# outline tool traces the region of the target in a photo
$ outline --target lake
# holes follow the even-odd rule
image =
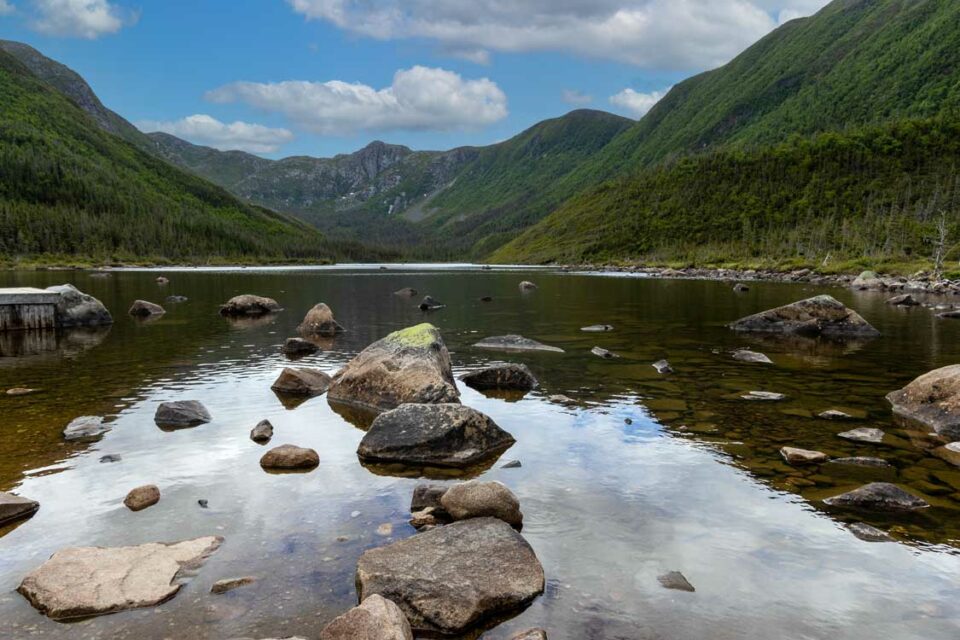
[[[355,451],[364,432],[329,406],[325,396],[286,406],[269,388],[288,360],[279,350],[313,304],[326,301],[347,331],[296,364],[333,372],[370,343],[399,328],[429,321],[441,329],[458,375],[493,361],[524,362],[534,371],[542,386],[524,397],[488,397],[461,385],[462,402],[489,415],[518,442],[479,477],[502,481],[518,495],[525,516],[523,533],[545,566],[547,591],[526,610],[482,636],[500,640],[521,629],[542,625],[552,640],[617,639],[954,639],[960,636],[960,469],[930,455],[925,437],[894,424],[885,395],[931,369],[960,362],[960,323],[938,320],[930,310],[891,308],[882,294],[800,285],[752,283],[749,293],[733,293],[732,283],[641,278],[526,269],[484,270],[467,266],[310,269],[166,269],[169,285],[156,284],[157,271],[117,270],[105,279],[83,272],[4,273],[0,286],[46,286],[68,282],[102,300],[115,316],[111,329],[27,340],[9,334],[0,340],[0,388],[33,387],[36,395],[0,398],[0,488],[38,500],[42,508],[32,519],[0,529],[0,638],[109,638],[113,639],[315,637],[329,620],[356,604],[354,571],[361,552],[415,534],[407,522],[415,478],[361,465]],[[223,535],[226,542],[174,599],[160,606],[63,624],[40,615],[15,590],[23,576],[64,546],[119,546],[204,536]],[[826,292],[857,310],[884,335],[860,344],[768,339],[734,334],[725,324],[742,316]],[[821,500],[875,479],[879,472],[932,504],[920,514],[875,516],[827,508]],[[309,474],[264,473],[257,462],[265,450],[248,433],[263,418],[274,423],[273,445],[292,443],[319,451],[321,465]],[[834,457],[878,456],[895,465],[886,471],[834,465],[801,469],[784,464],[778,450],[787,445],[823,451]],[[152,420],[160,401],[201,400],[214,421],[192,429],[164,432]],[[275,317],[238,323],[219,317],[218,305],[243,292],[273,297],[286,309]],[[496,354],[471,347],[483,337],[517,333],[564,349],[566,353]],[[112,429],[95,443],[64,443],[61,432],[71,419],[85,415],[106,416]],[[121,504],[129,489],[149,482],[162,489],[160,504],[135,514]],[[136,298],[164,304],[168,314],[152,322],[137,321],[125,312]],[[879,427],[888,433],[881,445],[849,443],[835,434],[856,427]],[[844,526],[861,520],[892,533],[896,542],[864,543]],[[425,315],[414,300],[391,295],[407,286],[449,305]],[[208,593],[216,579],[254,575],[257,583],[220,596]],[[666,591],[656,577],[671,570],[683,572],[697,592]],[[743,346],[769,355],[774,365],[739,363],[730,354]],[[748,402],[739,396],[753,389],[787,394],[783,402]],[[841,409],[859,420],[840,423],[816,418],[825,409]],[[676,373],[661,376],[650,364],[667,357]],[[608,361],[589,353],[596,345],[622,356]],[[613,324],[611,333],[583,333],[581,326]],[[521,293],[520,280],[533,280],[540,289]],[[165,304],[170,295],[188,296],[184,304]],[[393,526],[389,537],[376,533],[387,522]],[[501,468],[509,460],[521,460],[522,468]],[[550,401],[562,393],[576,404]]]

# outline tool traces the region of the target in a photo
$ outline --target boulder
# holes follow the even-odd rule
[[[922,375],[902,389],[890,393],[885,397],[892,405],[894,413],[902,419],[925,426],[950,441],[960,441],[960,365],[951,365]]]
[[[580,328],[582,332],[610,332],[614,330],[614,327],[611,325],[604,325],[592,325]]]
[[[289,356],[301,356],[313,354],[320,350],[316,344],[301,338],[293,337],[286,340],[281,348],[282,353]]]
[[[823,463],[829,461],[829,456],[825,453],[791,447],[784,447],[780,449],[781,455],[788,464],[795,465],[809,465]]]
[[[539,287],[535,283],[528,281],[521,281],[518,288],[522,291],[528,291],[537,289]]]
[[[892,512],[911,511],[930,507],[926,501],[908,492],[893,484],[881,482],[874,482],[849,492],[825,499],[824,503],[830,506],[864,510]]]
[[[333,313],[329,306],[324,303],[318,303],[307,313],[303,321],[298,328],[299,332],[303,335],[314,335],[318,336],[331,337],[346,330],[334,319]]]
[[[518,499],[510,489],[500,482],[491,482],[471,481],[452,486],[443,495],[440,501],[443,508],[454,521],[485,517],[492,517],[503,521],[517,529],[522,527],[523,518]]]
[[[220,314],[224,316],[234,317],[243,316],[252,317],[268,315],[283,310],[274,299],[247,294],[238,296],[232,298],[220,307]]]
[[[181,588],[181,571],[188,569],[194,570],[221,545],[223,538],[210,536],[176,543],[151,543],[137,546],[108,548],[96,547],[67,548],[57,552],[41,566],[25,577],[17,589],[36,608],[51,618],[59,620],[108,614],[124,610],[158,605],[174,597]]]
[[[408,287],[401,289],[394,292],[394,295],[402,297],[406,297],[411,298],[417,296],[419,292],[415,288]]]
[[[518,632],[511,636],[509,640],[547,640],[547,635],[546,631],[540,628],[534,628]]]
[[[145,509],[158,503],[160,499],[160,491],[158,487],[154,485],[145,485],[131,490],[123,501],[125,506],[132,511],[136,512]]]
[[[851,283],[851,287],[855,289],[861,290],[878,289],[883,288],[883,281],[874,271],[864,271]]]
[[[226,593],[235,589],[253,584],[256,582],[256,578],[249,576],[245,576],[245,577],[222,579],[214,583],[211,588],[211,593],[216,594],[221,594]]]
[[[68,441],[80,441],[94,439],[109,431],[110,427],[105,424],[102,417],[94,416],[84,416],[73,419],[66,427],[63,432],[64,439]]]
[[[487,619],[498,618],[518,610],[544,591],[544,570],[529,544],[509,525],[495,518],[476,518],[429,530],[402,541],[364,552],[358,561],[357,583],[361,601],[375,593],[394,601],[404,613],[415,631],[459,636]]]
[[[598,346],[596,346],[591,349],[591,353],[596,356],[605,359],[615,359],[621,357],[616,354]]]
[[[689,592],[695,592],[695,588],[693,586],[682,573],[676,571],[672,571],[657,577],[662,587],[667,589],[684,591]]]
[[[463,375],[461,379],[467,386],[479,390],[503,390],[530,391],[536,388],[539,383],[527,366],[520,364],[503,364],[489,367]]]
[[[769,357],[764,354],[746,349],[741,349],[734,352],[732,356],[735,360],[748,363],[769,364],[773,364],[773,361]]]
[[[459,395],[452,371],[450,356],[438,330],[430,324],[423,324],[393,333],[369,346],[345,366],[335,379],[328,396],[331,402],[351,405],[377,412],[387,411],[406,403],[459,403]]]
[[[409,622],[401,609],[393,602],[377,594],[373,594],[366,598],[361,604],[335,619],[320,632],[319,640],[414,640]]]
[[[263,420],[252,429],[250,434],[251,440],[260,444],[264,444],[270,441],[273,437],[274,429],[269,420]]]
[[[547,352],[564,353],[563,349],[557,347],[549,346],[533,340],[517,335],[506,335],[508,336],[488,337],[473,345],[476,348],[499,351],[512,352]]]
[[[860,428],[836,434],[841,438],[852,441],[870,444],[878,444],[882,443],[885,434],[882,430],[874,428]]]
[[[288,470],[311,469],[317,467],[320,461],[316,450],[304,448],[289,444],[285,444],[272,449],[267,452],[261,457],[260,464],[265,469]]]
[[[313,397],[321,395],[329,390],[333,382],[332,378],[327,374],[319,370],[306,368],[293,368],[289,367],[284,369],[270,388],[277,393],[291,395],[296,395]]]
[[[872,338],[881,334],[858,314],[830,296],[821,295],[743,318],[729,325],[735,331],[788,334],[840,338]]]
[[[186,428],[210,422],[212,418],[207,409],[199,401],[177,401],[161,403],[156,410],[155,423],[162,428]]]
[[[652,365],[658,373],[663,374],[670,374],[675,372],[671,365],[667,360],[661,360],[656,362]]]
[[[0,526],[10,522],[31,517],[37,512],[40,506],[38,502],[9,493],[0,492]]]
[[[60,328],[105,326],[113,323],[113,318],[104,305],[97,299],[81,292],[69,283],[64,285],[48,287],[47,290],[58,293],[60,298],[55,311],[56,324]]]
[[[154,303],[142,300],[136,300],[129,309],[129,315],[136,317],[145,317],[164,315],[166,312],[164,308]]]
[[[915,299],[911,294],[898,295],[887,300],[887,304],[895,306],[919,306],[920,302]]]
[[[432,296],[427,295],[423,299],[419,306],[420,310],[425,311],[432,311],[442,309],[446,307],[446,305],[436,300]]]
[[[459,404],[404,404],[398,408],[379,415],[361,441],[357,453],[362,460],[369,462],[394,462],[410,465],[463,468],[500,454],[514,444],[514,438],[495,424],[491,418],[477,411]]]

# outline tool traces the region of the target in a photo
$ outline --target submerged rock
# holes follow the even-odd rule
[[[848,524],[847,529],[856,537],[861,540],[868,542],[887,542],[895,540],[888,533],[878,528],[868,524],[860,522]]]
[[[836,434],[841,438],[852,441],[871,444],[879,444],[883,441],[885,434],[882,430],[874,428],[860,428]]]
[[[329,337],[334,336],[346,330],[334,319],[333,313],[329,306],[324,303],[317,303],[306,315],[303,321],[299,326],[298,329],[302,335],[315,335]]]
[[[38,502],[19,496],[10,493],[0,492],[0,526],[7,523],[31,517],[37,512],[40,506]]]
[[[454,521],[483,517],[493,517],[503,521],[517,529],[522,527],[523,517],[517,496],[501,482],[491,482],[471,481],[452,486],[442,496],[440,500],[441,506]]]
[[[256,578],[249,576],[244,576],[246,577],[223,579],[219,580],[212,585],[211,589],[211,593],[218,594],[222,594],[241,587],[250,585],[256,582]]]
[[[859,457],[853,457],[837,458],[830,461],[829,465],[866,467],[871,468],[892,468],[892,465],[884,459],[873,457],[857,456]]]
[[[879,336],[881,334],[858,314],[830,296],[822,295],[743,318],[731,324],[730,328],[743,332],[755,332],[789,334],[843,338],[867,338]]]
[[[600,325],[592,325],[580,328],[582,332],[609,332],[614,331],[614,327],[611,325],[606,325],[602,324]]]
[[[395,462],[418,466],[465,467],[502,453],[515,442],[514,438],[495,424],[491,418],[473,409],[457,404],[406,404],[377,417],[359,445],[357,453],[362,460],[370,462]]]
[[[920,302],[915,299],[911,294],[898,295],[887,300],[887,304],[894,306],[919,306]]]
[[[186,428],[210,422],[212,418],[207,409],[199,401],[179,401],[175,402],[164,402],[158,406],[155,416],[155,421],[158,426],[170,428]]]
[[[535,283],[528,281],[522,281],[519,285],[520,291],[528,291],[538,289],[538,287]]]
[[[671,365],[667,360],[661,360],[656,362],[652,365],[658,373],[663,374],[670,374],[675,372]]]
[[[268,442],[272,439],[274,431],[273,426],[269,420],[263,420],[252,429],[250,434],[251,440],[260,444],[264,444]]]
[[[262,316],[278,312],[282,310],[279,304],[273,299],[259,296],[246,294],[232,298],[220,307],[220,314],[224,316],[236,317],[239,316]]]
[[[850,420],[854,417],[842,411],[836,410],[828,410],[818,414],[819,418],[827,420],[835,420],[839,421],[846,420]]]
[[[432,311],[442,309],[446,307],[446,305],[436,300],[430,295],[424,297],[424,298],[418,307],[423,311]]]
[[[749,391],[749,392],[741,396],[742,399],[752,401],[765,401],[769,402],[782,401],[786,399],[786,395],[777,392],[759,391]]]
[[[684,591],[689,592],[695,592],[695,588],[693,586],[681,572],[672,571],[658,577],[658,580],[663,587],[667,589]]]
[[[136,300],[129,310],[129,315],[136,317],[142,317],[157,316],[165,314],[166,312],[164,308],[154,303],[142,300]]]
[[[294,368],[288,367],[283,369],[280,375],[270,388],[277,393],[313,397],[326,393],[333,383],[332,378],[327,374],[319,370],[306,368]]]
[[[769,357],[764,354],[746,349],[741,349],[733,353],[733,359],[743,362],[763,364],[773,364],[773,361]]]
[[[282,353],[289,356],[300,356],[313,354],[320,350],[317,345],[307,340],[300,338],[293,337],[287,339],[281,348]]]
[[[417,289],[409,287],[407,287],[394,292],[394,295],[402,297],[407,297],[411,298],[417,296],[419,293]]]
[[[108,548],[98,547],[67,548],[57,552],[42,565],[24,578],[17,590],[36,608],[54,620],[100,615],[131,609],[158,605],[175,596],[181,587],[177,579],[183,569],[197,567],[222,544],[223,538],[210,536],[176,543],[151,543],[137,546]]]
[[[874,482],[849,492],[825,499],[824,503],[830,506],[867,510],[895,512],[900,511],[911,511],[930,507],[926,501],[890,483]]]
[[[412,630],[406,616],[395,603],[377,594],[365,598],[361,604],[335,619],[320,632],[319,640],[413,640]]]
[[[506,335],[508,336],[488,337],[473,345],[474,347],[484,349],[511,352],[547,352],[564,353],[563,349],[557,347],[549,346],[533,340],[517,335]]]
[[[463,375],[461,379],[467,386],[479,390],[505,390],[528,391],[535,389],[539,383],[527,366],[520,364],[505,364],[492,366]]]
[[[312,469],[319,465],[319,456],[315,450],[286,444],[274,448],[267,452],[261,457],[260,466],[266,469],[289,470]]]
[[[70,284],[48,287],[47,291],[59,293],[60,298],[55,311],[56,323],[59,328],[86,327],[92,327],[109,325],[113,323],[113,319],[110,313],[102,303],[97,299],[80,291]]]
[[[825,453],[791,447],[784,447],[780,449],[781,455],[787,463],[794,465],[806,465],[819,464],[829,460],[829,456]]]
[[[596,356],[606,359],[616,359],[620,357],[616,354],[598,346],[596,346],[591,349],[591,353]]]
[[[358,560],[357,581],[360,598],[364,600],[375,593],[393,600],[403,611],[415,631],[455,635],[462,634],[487,619],[511,613],[526,605],[543,592],[545,583],[543,568],[527,541],[509,525],[495,518],[476,518],[433,529],[384,547],[366,551]]]
[[[328,395],[330,401],[356,406],[377,412],[387,411],[406,403],[459,403],[459,394],[453,376],[449,353],[438,330],[430,324],[423,324],[393,333],[369,346],[346,365],[338,375]]]
[[[740,293],[747,292],[751,289],[747,285],[740,283],[734,285],[733,290],[735,292]]]
[[[922,375],[902,389],[890,393],[886,397],[891,404],[896,415],[911,422],[918,423],[934,431],[940,436],[951,441],[960,440],[960,365],[951,365]]]
[[[164,300],[169,303],[177,304],[187,302],[188,300],[187,296],[177,295],[171,295]]]
[[[130,491],[124,500],[124,505],[130,510],[135,512],[145,509],[158,503],[161,497],[159,488],[155,485],[145,485],[137,488]]]
[[[96,438],[110,430],[110,427],[104,423],[104,418],[97,416],[81,416],[71,421],[65,428],[63,432],[64,439],[68,441],[81,441]]]

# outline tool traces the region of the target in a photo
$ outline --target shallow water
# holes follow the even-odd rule
[[[408,536],[409,499],[418,480],[360,466],[354,452],[363,432],[331,409],[323,396],[289,408],[268,388],[287,360],[278,350],[310,306],[325,300],[349,331],[297,364],[332,371],[385,333],[425,320],[413,301],[390,294],[409,285],[450,305],[426,318],[442,330],[458,373],[494,360],[526,362],[543,386],[519,401],[486,397],[461,385],[464,402],[490,415],[518,441],[482,478],[502,480],[518,494],[525,516],[524,534],[543,561],[548,579],[547,592],[528,609],[482,636],[502,640],[518,629],[543,625],[552,639],[955,638],[960,634],[960,470],[928,454],[929,441],[894,424],[883,396],[926,370],[960,361],[960,323],[937,320],[929,310],[888,308],[882,295],[796,285],[754,284],[747,294],[733,294],[729,283],[656,280],[547,272],[393,268],[381,269],[170,270],[170,285],[157,286],[154,272],[123,271],[101,280],[86,273],[2,274],[0,286],[45,286],[69,281],[104,301],[117,318],[111,330],[26,341],[3,337],[0,362],[0,388],[39,387],[37,395],[0,398],[0,487],[41,501],[35,518],[0,531],[0,638],[153,638],[315,637],[329,619],[355,604],[354,568],[361,551]],[[22,577],[61,547],[170,541],[214,534],[226,537],[225,544],[173,600],[161,606],[64,624],[40,616],[14,590]],[[741,316],[825,291],[856,308],[885,335],[863,344],[766,341],[734,334],[723,325]],[[848,469],[799,471],[782,463],[777,450],[784,444],[820,450],[835,456],[883,456],[897,467],[886,476],[934,504],[923,515],[879,517],[825,509],[820,500],[873,479]],[[310,474],[270,475],[257,465],[264,448],[249,441],[249,429],[266,417],[277,428],[272,446],[288,442],[317,449],[322,465]],[[211,410],[213,423],[168,433],[154,426],[153,413],[159,401],[197,398]],[[217,316],[218,304],[241,292],[275,297],[287,309],[272,319],[239,325]],[[480,337],[517,333],[566,349],[566,354],[496,354],[471,348]],[[107,415],[112,428],[98,443],[64,444],[60,434],[67,422],[80,415]],[[189,296],[156,322],[140,323],[124,313],[137,297],[158,302],[173,294]],[[161,503],[137,514],[121,505],[127,490],[147,482],[161,486]],[[895,543],[862,543],[842,526],[861,519],[895,534]],[[835,433],[859,426],[878,426],[889,433],[883,445],[859,445],[839,439]],[[241,575],[258,576],[258,583],[218,597],[208,593],[214,580]],[[693,594],[663,590],[656,576],[681,570],[698,589]],[[743,364],[729,355],[742,346],[765,352],[775,365]],[[784,403],[752,403],[738,398],[751,389],[785,393]],[[813,416],[834,407],[862,417],[852,424],[821,421]],[[668,357],[677,373],[662,377],[649,364]],[[616,325],[613,333],[586,334],[579,327],[600,323]],[[605,361],[589,353],[599,345],[623,357]],[[525,295],[516,286],[521,279],[535,280],[540,289]],[[574,407],[549,402],[554,393],[573,397]],[[375,533],[382,523],[394,524],[390,538]],[[106,453],[122,456],[118,463],[99,463]],[[499,468],[513,458],[523,461],[520,469]]]

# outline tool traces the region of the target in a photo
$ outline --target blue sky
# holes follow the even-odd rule
[[[145,130],[163,129],[199,144],[252,151],[268,157],[295,155],[325,156],[354,151],[375,138],[426,150],[488,144],[509,138],[534,123],[585,106],[638,118],[673,84],[695,72],[718,66],[785,20],[811,14],[828,0],[14,0],[0,0],[0,38],[24,41],[81,73],[107,105]]]

